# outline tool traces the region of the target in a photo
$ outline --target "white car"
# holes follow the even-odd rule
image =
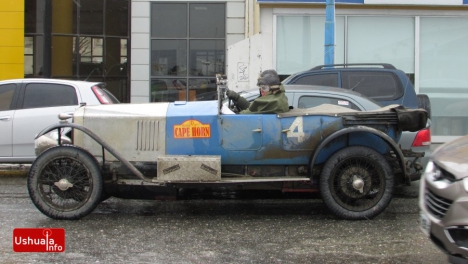
[[[58,123],[58,117],[59,113],[73,112],[82,105],[92,105],[117,103],[119,101],[108,91],[103,89],[104,83],[80,81],[49,79],[13,79],[0,82],[0,163],[8,162],[15,163],[31,163],[36,157],[35,153],[34,140],[35,136],[45,127]]]
[[[431,156],[420,182],[419,206],[421,211],[419,224],[423,232],[436,246],[447,254],[449,263],[468,263],[468,135],[444,144],[436,149]]]

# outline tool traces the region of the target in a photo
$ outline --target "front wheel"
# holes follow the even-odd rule
[[[370,148],[361,146],[351,146],[340,150],[331,156],[325,164],[322,170],[320,178],[320,190],[322,199],[329,209],[336,215],[345,219],[355,220],[360,219],[369,219],[374,217],[381,213],[389,204],[393,196],[394,178],[391,169],[387,161],[381,154]]]
[[[56,219],[65,219],[69,220],[82,218],[94,210],[101,200],[101,196],[103,188],[103,182],[98,164],[94,157],[85,150],[72,146],[58,146],[53,148],[48,149],[37,158],[32,165],[29,172],[27,184],[30,197],[35,205],[42,213],[51,218]]]

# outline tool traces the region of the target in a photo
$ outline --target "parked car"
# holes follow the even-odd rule
[[[422,231],[433,241],[435,245],[448,254],[450,263],[468,263],[468,135],[447,143],[435,149],[427,165],[420,183],[420,187],[419,206],[421,211],[420,216],[420,226]]]
[[[402,152],[396,141],[404,130],[416,131],[426,126],[427,114],[424,110],[408,110],[400,106],[391,107],[365,112],[328,104],[303,109],[299,108],[280,114],[223,114],[222,96],[216,101],[102,105],[81,107],[73,114],[73,123],[63,122],[46,128],[36,137],[39,142],[50,131],[73,127],[73,143],[65,145],[52,143],[37,157],[30,169],[27,182],[29,195],[39,211],[54,219],[77,219],[88,215],[107,195],[121,196],[121,188],[133,188],[132,195],[138,195],[141,190],[153,192],[153,197],[161,197],[164,193],[176,199],[180,188],[217,188],[263,190],[277,190],[285,192],[320,192],[324,202],[331,212],[344,219],[369,219],[381,213],[391,203],[393,186],[407,183],[411,179]],[[223,95],[226,80],[218,76],[218,94]]]
[[[109,92],[105,89],[103,83],[52,79],[13,79],[0,82],[0,162],[23,163],[31,163],[36,157],[34,143],[34,138],[45,126],[57,123],[59,113],[73,112],[81,105],[111,104],[119,101]]]
[[[386,63],[354,63],[350,64],[342,64],[320,65],[306,71],[296,73],[283,80],[282,84],[295,84],[322,85],[342,88],[358,92],[377,101],[384,106],[395,104],[399,104],[409,108],[422,108],[426,110],[430,118],[431,112],[431,104],[428,96],[424,94],[416,94],[413,84],[409,78],[402,70],[396,69],[393,65]]]
[[[352,91],[335,87],[331,87],[314,85],[284,85],[289,104],[292,108],[306,108],[315,107],[325,103],[339,106],[361,111],[372,111],[383,107],[380,103],[357,92]],[[431,153],[431,137],[429,120],[427,127],[416,132],[407,131],[403,132],[401,137],[398,142],[403,150],[408,162],[408,166],[412,172],[412,180],[419,180],[425,166]],[[239,94],[245,98],[250,102],[256,99],[259,95],[258,88],[240,92]]]

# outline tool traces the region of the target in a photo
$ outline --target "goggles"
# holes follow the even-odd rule
[[[259,85],[259,87],[262,91],[266,92],[270,91],[270,86],[268,85]]]

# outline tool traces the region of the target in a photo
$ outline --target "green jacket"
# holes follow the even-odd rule
[[[259,97],[252,102],[250,104],[247,109],[241,111],[241,114],[264,114],[283,113],[289,111],[289,105],[288,100],[285,94],[285,90],[283,86],[284,85],[280,85],[280,89],[274,94],[271,90],[267,95]]]

